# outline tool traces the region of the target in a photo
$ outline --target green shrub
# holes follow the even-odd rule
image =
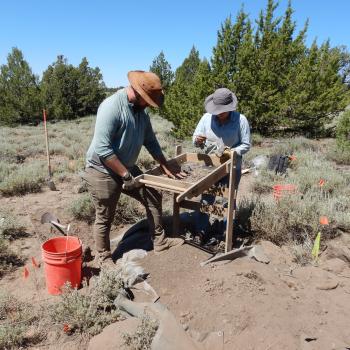
[[[115,225],[126,224],[131,224],[136,222],[143,218],[144,216],[143,212],[141,211],[140,204],[134,199],[122,193],[117,204],[114,222]],[[78,199],[74,200],[68,210],[72,214],[75,219],[79,220],[84,221],[90,224],[95,220],[95,208],[89,193],[83,193]]]
[[[80,291],[73,289],[67,284],[63,290],[59,302],[54,305],[51,310],[51,315],[56,325],[67,332],[71,333],[75,332],[82,333],[92,336],[99,333],[108,325],[116,321],[120,318],[120,311],[114,306],[114,301],[120,292],[123,285],[122,281],[118,275],[117,270],[113,269],[102,269],[100,274],[91,286],[88,291]]]
[[[338,123],[336,130],[337,145],[344,151],[350,152],[350,110],[346,110],[341,116]]]
[[[250,219],[251,228],[256,238],[268,240],[278,245],[282,245],[291,242],[302,244],[308,240],[313,241],[318,231],[324,231],[323,240],[333,238],[339,234],[338,228],[345,230],[350,230],[350,219],[348,214],[350,207],[350,199],[347,197],[342,197],[323,199],[313,193],[309,192],[302,196],[295,194],[283,197],[277,202],[273,199],[272,195],[265,198],[257,197],[255,200],[255,206]],[[331,224],[326,227],[321,226],[319,222],[320,216],[327,216]]]
[[[338,229],[350,230],[350,218],[348,214],[350,209],[350,174],[334,169],[332,163],[326,160],[322,153],[310,149],[302,151],[300,148],[295,154],[297,158],[292,164],[292,168],[288,169],[287,177],[276,175],[265,168],[260,171],[252,186],[253,190],[262,196],[254,198],[255,202],[250,221],[251,229],[257,238],[266,239],[280,245],[292,242],[305,248],[305,242],[312,241],[317,233],[321,228],[319,222],[320,216],[327,216],[332,224],[322,230],[325,231],[324,239],[331,238],[338,234]],[[296,194],[284,195],[277,203],[272,194],[272,188],[274,184],[295,184],[297,189]],[[320,179],[324,180],[324,184],[320,185]],[[295,249],[300,251],[300,246]],[[243,203],[244,208],[248,205]]]
[[[8,239],[14,239],[25,236],[26,234],[25,228],[23,224],[21,223],[19,219],[12,214],[8,210],[0,209],[0,236],[2,236]]]
[[[322,192],[325,195],[336,194],[349,193],[350,175],[335,169],[332,163],[326,160],[323,154],[318,152],[307,151],[305,152],[297,152],[296,155],[297,159],[294,163],[293,168],[288,173],[289,176],[284,181],[294,183],[298,186],[298,190],[303,193],[310,191],[318,193]],[[319,184],[320,179],[325,180],[325,183],[321,188]]]
[[[144,214],[140,203],[134,199],[124,194],[121,194],[120,198],[117,204],[116,210],[116,214],[114,220],[114,225],[127,224],[131,224],[135,223],[144,218]]]
[[[8,241],[5,239],[0,234],[0,277],[2,276],[6,273],[11,271],[15,268],[14,267],[23,265],[23,260],[14,253],[9,246]]]
[[[251,142],[253,146],[261,146],[261,143],[262,145],[264,139],[263,136],[257,133],[252,133],[251,138]]]
[[[337,164],[341,164],[350,165],[350,151],[348,150],[343,150],[336,145],[331,145],[326,154],[326,157],[330,160],[331,160],[337,163]]]
[[[265,167],[260,170],[258,170],[258,175],[253,183],[252,188],[255,193],[261,194],[266,193],[270,193],[272,190],[273,185],[283,182],[284,180],[281,176],[277,175],[272,171],[267,170]]]
[[[69,212],[73,215],[74,218],[78,220],[85,221],[90,224],[94,221],[95,217],[95,208],[92,201],[89,193],[83,193],[80,197],[72,202],[69,208]]]
[[[5,160],[0,161],[0,187],[2,183],[2,182],[15,172],[18,167],[19,166],[12,161],[7,159]]]
[[[5,294],[0,294],[0,349],[17,349],[42,341],[43,333],[38,331],[38,329],[34,328],[37,320],[37,317],[30,305],[21,302],[12,296]]]
[[[6,196],[23,195],[27,193],[31,193],[40,192],[43,184],[45,180],[45,163],[38,161],[34,161],[29,164],[21,164],[4,178],[2,180],[0,183],[0,193]]]
[[[152,319],[146,314],[141,318],[141,322],[138,326],[133,334],[123,334],[124,342],[128,349],[133,350],[150,350],[153,339],[158,329],[159,325],[157,321]]]
[[[330,145],[327,152],[327,158],[334,161],[339,164],[343,164],[350,165],[350,110],[346,110],[340,117],[337,125],[336,132],[336,144]]]
[[[317,142],[306,138],[301,136],[279,140],[275,140],[273,146],[269,150],[269,155],[279,154],[283,155],[287,155],[294,154],[301,151],[319,151],[319,146]]]
[[[313,242],[308,236],[302,244],[292,243],[291,246],[291,251],[294,257],[294,262],[302,266],[308,265],[312,260],[312,254]]]

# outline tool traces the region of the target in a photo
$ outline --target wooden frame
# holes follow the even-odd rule
[[[215,166],[212,172],[201,179],[193,183],[180,180],[166,178],[158,176],[163,174],[159,166],[135,178],[137,182],[143,185],[161,190],[168,191],[173,193],[173,231],[178,233],[180,222],[180,212],[181,208],[197,210],[221,217],[226,216],[227,222],[225,252],[229,252],[232,248],[233,234],[237,192],[236,177],[236,152],[232,151],[230,159],[223,164],[217,156],[213,155],[190,153],[182,153],[182,146],[176,146],[175,157],[168,162],[180,165],[187,162],[198,162],[207,165]],[[197,199],[192,199],[206,192],[212,193],[211,187],[229,173],[229,187],[220,193],[216,192],[215,195],[223,197],[228,199],[228,208],[226,209],[219,205],[213,205],[203,206]]]

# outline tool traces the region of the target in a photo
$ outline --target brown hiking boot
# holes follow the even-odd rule
[[[160,242],[158,243],[156,239],[154,242],[154,250],[155,254],[159,254],[173,247],[177,247],[182,245],[184,242],[184,240],[180,238],[165,238]]]

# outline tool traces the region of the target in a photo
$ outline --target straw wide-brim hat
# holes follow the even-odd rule
[[[151,107],[160,107],[163,103],[164,99],[164,95],[160,79],[157,75],[151,72],[147,72],[139,70],[134,71],[128,71],[128,79],[131,85]]]
[[[238,101],[236,96],[233,92],[226,88],[218,88],[214,93],[210,95],[206,98],[204,103],[205,109],[208,113],[216,115],[226,112],[234,111],[236,110]]]

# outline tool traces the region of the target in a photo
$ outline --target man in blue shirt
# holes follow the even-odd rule
[[[223,144],[225,146],[236,151],[237,155],[236,172],[236,186],[238,186],[241,177],[242,155],[249,151],[251,146],[250,137],[250,129],[249,124],[245,116],[236,111],[237,101],[235,94],[226,88],[219,88],[211,95],[206,98],[204,105],[207,113],[202,116],[193,134],[193,141],[195,146],[203,148],[210,151],[217,145]],[[209,220],[207,214],[199,213],[196,222],[196,232],[204,236],[209,224]],[[203,195],[202,200],[209,204],[213,204],[215,197],[208,195]],[[228,176],[219,181],[224,184],[228,184]]]
[[[177,238],[166,238],[161,219],[162,211],[161,194],[154,189],[145,187],[137,188],[134,178],[142,173],[135,165],[142,146],[145,146],[154,159],[159,162],[161,168],[165,174],[172,178],[181,178],[185,175],[178,170],[169,167],[153,131],[149,116],[145,111],[147,106],[160,107],[164,99],[161,83],[159,77],[153,73],[141,71],[130,71],[128,75],[130,86],[120,90],[103,101],[98,109],[93,139],[88,150],[86,158],[86,168],[83,177],[87,184],[96,210],[96,217],[93,229],[98,262],[111,261],[110,242],[109,234],[114,217],[117,203],[122,192],[136,199],[145,206],[151,234],[153,238],[155,252],[160,252],[174,246],[182,245],[183,241]]]

